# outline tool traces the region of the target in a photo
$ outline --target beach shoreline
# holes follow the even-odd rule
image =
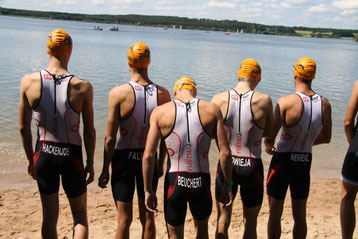
[[[0,233],[0,238],[39,238],[42,215],[40,199],[36,184],[36,182],[28,178],[28,183],[15,187],[1,188],[0,193],[0,226],[2,229]],[[307,205],[307,215],[308,231],[307,238],[340,238],[339,210],[340,200],[340,179],[312,179],[310,194]],[[95,181],[88,186],[88,218],[90,230],[90,238],[114,238],[116,227],[116,216],[115,207],[112,196],[110,186],[105,189],[100,189],[97,185],[97,177]],[[72,219],[68,203],[62,188],[60,190],[60,214],[58,224],[58,230],[59,238],[72,238]],[[230,237],[235,238],[242,237],[243,230],[242,209],[240,196],[238,195],[235,200],[231,224],[229,231]],[[158,212],[155,217],[156,218],[157,238],[167,238],[166,230],[163,212],[163,176],[159,181],[157,194],[158,198]],[[292,219],[290,198],[288,192],[286,198],[282,220],[282,238],[292,238]],[[266,191],[265,189],[264,199],[261,210],[259,214],[257,230],[258,234],[258,238],[266,238],[266,231],[268,216],[268,207]],[[141,227],[138,216],[137,197],[135,196],[133,203],[133,222],[131,228],[131,238],[140,238],[141,234]],[[195,232],[192,217],[188,209],[185,225],[185,238],[194,238]],[[209,220],[209,234],[210,238],[214,238],[217,214],[214,199],[213,210]],[[212,194],[214,197],[214,183],[212,180]]]

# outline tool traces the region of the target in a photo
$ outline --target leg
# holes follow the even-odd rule
[[[207,218],[203,220],[195,220],[194,218],[194,224],[196,231],[196,238],[199,239],[209,239],[208,232],[208,219],[210,218]]]
[[[144,198],[140,197],[138,197],[138,202],[140,219],[142,226],[142,238],[146,239],[155,238],[156,236],[155,222],[154,217],[154,213],[150,212],[147,210],[146,209],[144,201]]]
[[[179,226],[173,226],[167,223],[167,227],[169,235],[169,238],[172,239],[183,239],[184,237],[184,224]]]
[[[232,207],[232,203],[230,206],[226,207],[221,203],[217,201],[216,202],[218,216],[217,214],[217,224],[215,238],[219,239],[224,238],[222,239],[228,238],[228,229],[231,221]]]
[[[116,239],[129,239],[129,230],[132,220],[132,201],[130,202],[124,202],[116,201],[117,215],[117,222]]]
[[[257,224],[257,219],[259,212],[261,208],[261,204],[260,206],[252,207],[247,207],[243,206],[243,214],[245,226],[245,229],[243,237],[244,239],[249,238],[247,239],[253,238],[257,238],[257,234],[256,230]]]
[[[283,211],[284,201],[285,200],[279,200],[274,198],[270,196],[268,196],[269,206],[269,211],[268,230],[268,238],[271,239],[280,238],[281,234],[281,219]]]
[[[73,238],[77,239],[84,238],[82,239],[88,238],[88,230],[87,209],[87,193],[83,193],[81,196],[75,197],[74,198],[68,197],[74,222],[74,234]]]
[[[43,215],[43,219],[42,226],[41,230],[42,238],[46,239],[47,238],[57,238],[57,227],[56,229],[59,213],[59,204],[58,193],[49,194],[49,195],[42,194],[40,193],[42,205]]]
[[[355,210],[354,203],[358,189],[358,186],[353,185],[344,181],[342,181],[341,203],[340,210],[340,217],[342,234],[342,238],[344,239],[353,238],[353,234],[355,227],[356,220],[355,215]]]
[[[307,199],[301,199],[299,200],[295,199],[291,199],[292,203],[292,212],[294,221],[293,232],[293,238],[295,239],[306,238],[307,232],[306,213],[306,209]]]

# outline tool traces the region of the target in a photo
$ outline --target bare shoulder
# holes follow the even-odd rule
[[[258,92],[255,91],[254,95],[253,96],[253,101],[255,102],[259,102],[265,105],[270,104],[272,104],[272,100],[270,96],[266,94]]]
[[[32,85],[38,83],[36,82],[40,83],[41,79],[40,73],[39,72],[35,72],[35,73],[28,74],[23,76],[23,78],[21,80],[21,87],[26,88]]]
[[[159,85],[157,85],[158,87],[158,103],[159,105],[163,105],[165,103],[169,102],[171,99],[169,91],[165,88]]]
[[[290,95],[284,96],[279,98],[278,103],[278,104],[282,106],[285,105],[290,105],[294,104],[301,99],[300,98],[297,94],[292,94]]]
[[[151,119],[153,119],[158,122],[160,126],[164,126],[164,127],[172,124],[174,120],[175,116],[175,106],[173,101],[169,101],[171,102],[168,102],[156,107],[152,112],[151,115]]]
[[[199,109],[204,112],[205,112],[206,115],[220,115],[221,113],[219,106],[213,103],[208,102],[203,100],[200,100],[199,103]]]
[[[73,77],[70,82],[71,88],[81,93],[85,93],[92,92],[93,90],[92,84],[89,82],[85,80],[81,79],[77,77]]]
[[[109,94],[109,98],[125,99],[127,96],[133,94],[133,90],[130,84],[121,84],[123,85],[116,86],[110,90]]]
[[[228,101],[228,91],[224,91],[226,92],[219,93],[213,96],[211,100],[211,103],[215,103],[216,105],[221,106],[227,103]]]
[[[330,104],[329,100],[322,96],[321,95],[322,103],[323,107],[326,108],[331,108],[331,104]]]

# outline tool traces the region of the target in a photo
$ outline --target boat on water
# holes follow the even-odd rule
[[[113,26],[108,29],[111,31],[119,31],[119,30],[118,26]]]
[[[99,26],[94,26],[93,30],[102,31],[103,29]]]
[[[231,32],[227,31],[229,32],[225,32],[225,35],[231,35]]]

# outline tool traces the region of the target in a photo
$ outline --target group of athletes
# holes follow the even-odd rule
[[[188,204],[194,220],[197,238],[208,238],[208,220],[212,210],[212,202],[209,166],[209,153],[211,140],[215,139],[219,152],[215,186],[215,196],[217,211],[217,223],[215,238],[227,238],[233,208],[232,203],[239,189],[243,207],[244,232],[242,238],[257,238],[256,228],[258,215],[263,201],[264,175],[261,155],[263,138],[266,153],[273,155],[267,177],[267,191],[269,203],[268,238],[281,238],[281,218],[287,189],[290,185],[293,220],[293,238],[305,238],[307,234],[306,205],[309,192],[312,155],[312,145],[331,142],[331,106],[328,100],[314,92],[311,87],[316,71],[316,63],[309,57],[301,57],[293,67],[293,79],[296,89],[296,93],[279,98],[274,111],[270,96],[254,91],[261,79],[261,66],[253,59],[243,60],[238,71],[238,81],[234,89],[215,95],[210,103],[196,98],[197,86],[194,80],[188,76],[181,77],[174,83],[174,98],[172,102],[169,91],[149,80],[150,49],[143,42],[131,45],[127,55],[131,81],[111,89],[108,99],[108,111],[107,132],[105,140],[103,167],[98,182],[99,187],[105,188],[111,179],[111,186],[117,212],[117,223],[116,238],[129,238],[134,194],[136,187],[143,238],[155,238],[156,234],[154,214],[157,210],[156,191],[159,177],[163,175],[165,158],[168,157],[164,189],[164,214],[169,238],[183,238],[186,213]],[[91,84],[72,75],[67,71],[72,49],[72,40],[69,34],[60,28],[48,35],[47,50],[50,58],[48,66],[44,70],[22,77],[20,89],[19,123],[21,138],[28,161],[28,173],[37,181],[43,209],[42,238],[57,238],[57,224],[59,213],[59,182],[61,177],[63,187],[69,201],[74,221],[74,238],[88,238],[87,201],[87,185],[95,179],[93,166],[96,137],[93,108],[93,89]],[[355,225],[354,201],[358,188],[358,141],[354,126],[354,119],[358,109],[358,83],[354,84],[345,121],[345,131],[350,145],[342,171],[341,225],[343,238],[352,238]],[[38,129],[38,139],[34,150],[32,143],[31,124],[33,113]],[[86,165],[82,160],[82,138],[79,132],[82,114],[83,138],[86,154]],[[275,147],[275,139],[281,129],[281,134]]]

